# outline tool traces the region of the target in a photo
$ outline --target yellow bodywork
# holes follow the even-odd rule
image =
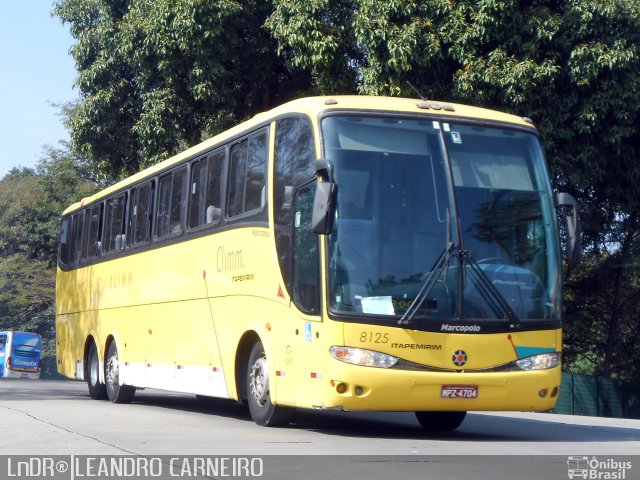
[[[432,333],[408,329],[330,320],[324,305],[322,315],[310,316],[299,312],[288,296],[277,259],[272,211],[268,227],[248,227],[225,230],[69,271],[58,268],[56,318],[58,372],[72,378],[84,378],[88,342],[95,341],[100,361],[104,361],[109,343],[115,341],[118,349],[122,382],[139,387],[152,387],[238,399],[246,375],[242,369],[243,339],[261,340],[267,353],[271,383],[271,398],[273,403],[308,408],[337,408],[358,410],[544,410],[554,407],[560,382],[560,367],[537,371],[487,371],[517,360],[514,344],[561,351],[561,330],[487,334]],[[371,110],[490,119],[530,127],[522,118],[476,108],[453,104],[455,111],[417,109],[418,100],[365,97],[333,97],[335,104],[322,97],[292,102],[256,118],[68,208],[68,213],[160,171],[210,149],[239,134],[270,123],[280,115],[295,113],[307,115],[313,123],[319,152],[317,120],[319,113],[333,109]],[[351,365],[334,359],[328,351],[334,345],[356,347],[391,354],[425,369],[386,369]],[[478,398],[441,398],[442,385],[476,385]],[[452,354],[463,349],[468,358],[463,370],[452,365]],[[273,175],[269,174],[269,192],[273,192]],[[270,153],[271,173],[274,164]]]

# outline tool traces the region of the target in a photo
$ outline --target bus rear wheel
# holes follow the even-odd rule
[[[100,383],[100,364],[96,345],[92,341],[89,351],[87,361],[87,382],[90,398],[97,400],[103,400],[107,398],[107,392],[105,384]]]
[[[262,344],[258,342],[253,347],[250,353],[246,377],[247,379],[247,401],[252,418],[258,425],[271,427],[284,426],[290,422],[294,412],[294,408],[275,405],[271,402],[270,393],[270,381],[267,363],[267,358]]]
[[[459,427],[465,418],[467,412],[461,411],[452,411],[448,412],[444,411],[418,411],[414,413],[424,430],[437,432],[452,431]]]
[[[119,384],[119,365],[117,348],[114,340],[109,346],[105,368],[106,385],[106,389],[109,400],[114,403],[129,403],[132,401],[135,394],[135,387]]]

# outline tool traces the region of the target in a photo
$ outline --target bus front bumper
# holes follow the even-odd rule
[[[321,408],[352,410],[404,411],[471,411],[475,410],[510,411],[544,411],[555,407],[559,392],[561,377],[561,366],[545,370],[504,372],[427,372],[357,366],[338,362],[333,364],[329,378],[324,377],[326,383]]]

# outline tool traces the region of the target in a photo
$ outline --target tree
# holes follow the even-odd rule
[[[354,0],[350,1],[320,0],[301,2],[294,0],[276,0],[275,9],[267,24],[293,65],[311,69],[319,90],[329,93],[337,85],[328,79],[337,71],[351,78],[339,80],[342,86],[354,85],[359,93],[415,96],[406,82],[410,81],[428,97],[483,105],[532,117],[539,126],[546,144],[554,172],[564,172],[566,183],[585,188],[584,194],[598,194],[601,201],[609,200],[619,209],[624,205],[640,208],[640,191],[630,192],[640,176],[640,168],[635,161],[639,139],[636,126],[640,109],[640,4],[632,0],[575,1],[469,0]]]
[[[96,191],[97,185],[91,178],[86,166],[81,164],[78,159],[68,152],[63,144],[62,148],[45,147],[45,159],[41,160],[35,170],[27,168],[13,168],[0,182],[0,256],[19,254],[30,259],[46,262],[50,266],[54,266],[57,253],[59,223],[62,212],[67,206]]]
[[[94,161],[106,178],[113,179],[133,173],[190,146],[256,113],[289,99],[299,91],[309,87],[308,75],[287,67],[284,60],[277,55],[275,42],[262,26],[272,9],[271,3],[254,0],[58,0],[54,12],[70,29],[77,42],[71,49],[79,74],[77,82],[82,98],[68,120],[74,151]]]
[[[0,182],[0,253],[2,257],[19,252],[38,255],[33,250],[33,245],[28,233],[25,220],[32,218],[33,207],[37,198],[35,190],[37,182],[34,170],[13,168]]]
[[[30,331],[41,334],[45,340],[52,340],[54,336],[54,309],[55,271],[45,262],[32,259],[20,254],[0,257],[0,330],[15,330]]]
[[[0,182],[0,330],[21,330],[39,333],[43,338],[43,355],[47,371],[52,374],[55,370],[55,308],[55,269],[60,218],[63,210],[69,205],[95,192],[98,185],[91,180],[85,165],[67,151],[63,144],[60,148],[46,147],[44,159],[39,162],[36,170],[25,168],[11,170]]]

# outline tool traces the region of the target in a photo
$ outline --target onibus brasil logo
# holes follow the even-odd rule
[[[569,456],[567,460],[568,472],[569,479],[580,478],[584,479],[605,480],[623,480],[627,479],[627,470],[632,469],[632,462],[628,461],[622,461],[610,458],[602,460],[594,456],[590,458],[587,456]]]

